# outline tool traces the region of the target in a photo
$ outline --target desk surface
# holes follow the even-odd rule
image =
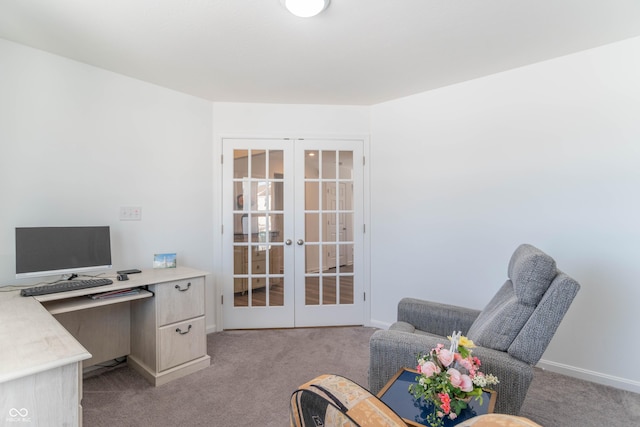
[[[144,286],[185,279],[198,276],[203,276],[207,273],[197,270],[184,267],[176,267],[178,268],[156,269],[143,270],[141,273],[128,275],[129,280],[125,281],[118,281],[114,280],[113,284],[99,287],[100,288],[91,288],[36,296],[32,298],[42,302],[72,298],[72,297],[88,295],[103,292]]]
[[[91,354],[61,325],[50,314],[38,301],[31,297],[22,297],[17,292],[4,292],[0,294],[0,351],[0,383],[63,366],[90,358]]]
[[[99,288],[95,288],[31,297],[21,297],[18,291],[0,292],[0,383],[88,359],[92,356],[43,306],[41,302],[70,298],[94,293],[160,283],[207,274],[190,268],[179,267],[174,269],[145,270],[140,274],[129,275],[130,280],[122,282],[114,281],[114,284]]]
[[[415,399],[413,395],[408,391],[410,384],[415,383],[415,379],[418,374],[414,371],[403,369],[398,372],[380,392],[378,397],[404,419],[415,426],[428,425],[426,417],[433,412],[434,408],[433,404],[426,402],[422,399]],[[482,402],[474,398],[468,403],[468,407],[462,411],[459,417],[455,420],[444,419],[444,427],[452,426],[475,416],[492,412],[495,404],[495,392],[484,391]]]

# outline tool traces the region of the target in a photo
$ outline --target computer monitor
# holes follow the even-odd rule
[[[79,227],[16,227],[15,232],[16,258],[16,278],[21,278],[69,274],[74,275],[79,273],[103,269],[112,268],[110,236],[110,226],[81,226]]]

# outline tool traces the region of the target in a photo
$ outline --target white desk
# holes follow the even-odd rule
[[[102,287],[33,297],[20,297],[19,291],[0,293],[0,424],[28,422],[32,426],[74,426],[82,424],[82,368],[127,355],[129,365],[143,375],[148,381],[157,386],[210,365],[210,358],[206,353],[206,338],[204,314],[204,299],[205,273],[194,269],[178,268],[170,269],[148,270],[129,276],[130,280]],[[92,300],[88,295],[107,291],[135,287],[146,287],[139,295],[102,300]]]

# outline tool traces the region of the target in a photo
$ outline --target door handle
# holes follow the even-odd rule
[[[292,240],[291,239],[287,239],[285,242],[285,244],[289,246],[290,245],[292,244]]]
[[[304,240],[302,239],[298,239],[296,243],[301,246],[302,245],[304,244]]]

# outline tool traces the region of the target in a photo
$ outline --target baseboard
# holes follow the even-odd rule
[[[637,393],[640,393],[640,382],[614,376],[567,365],[545,360],[540,360],[536,366],[542,369],[580,379],[612,387]]]
[[[386,330],[391,326],[391,323],[389,323],[378,321],[371,319],[366,326],[368,326]]]

